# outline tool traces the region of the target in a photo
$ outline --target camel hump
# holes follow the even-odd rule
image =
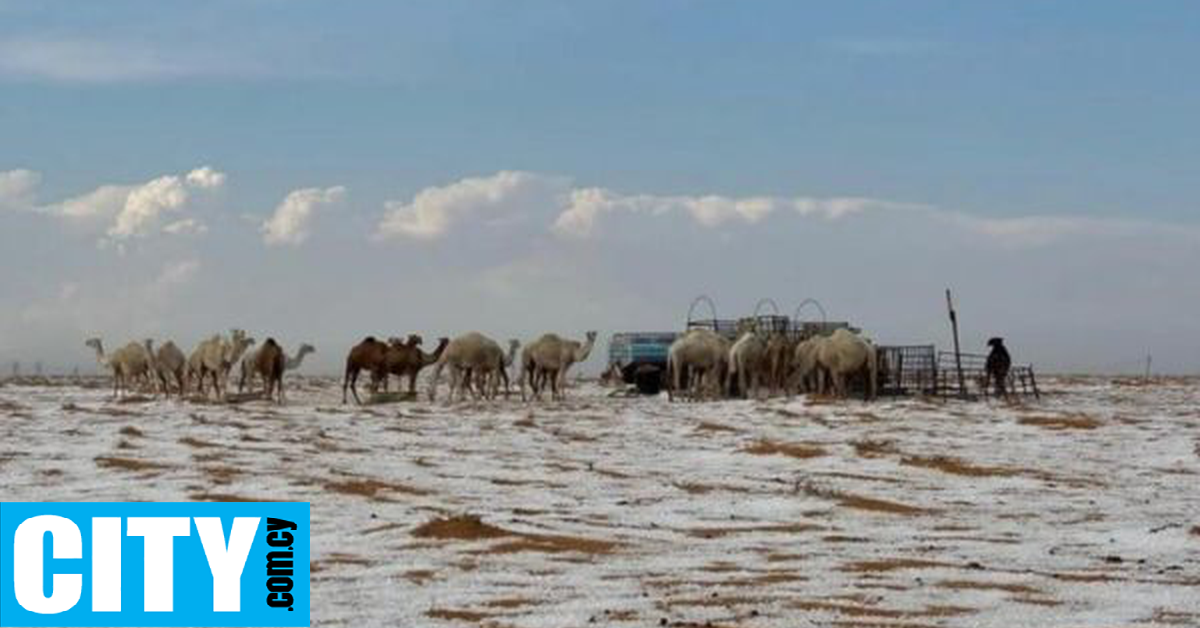
[[[373,343],[377,342],[376,338],[373,336],[368,336],[364,339],[363,343]]]
[[[278,346],[275,340],[274,339],[269,337],[265,341],[264,345],[273,347]]]

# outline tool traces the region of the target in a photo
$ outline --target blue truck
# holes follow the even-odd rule
[[[613,334],[609,346],[609,368],[620,374],[622,381],[635,386],[641,394],[658,394],[663,387],[667,364],[668,352],[671,345],[681,334],[674,332],[633,332]]]

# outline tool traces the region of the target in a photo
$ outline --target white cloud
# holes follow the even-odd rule
[[[108,236],[118,239],[147,235],[156,224],[161,214],[178,211],[188,199],[188,194],[183,182],[176,176],[162,176],[140,186],[133,187],[126,198],[122,208],[117,214],[114,222],[107,231]]]
[[[105,234],[109,240],[118,241],[147,236],[160,232],[171,234],[197,234],[206,232],[206,227],[195,218],[183,218],[159,228],[164,216],[185,211],[197,191],[211,192],[225,185],[226,175],[205,166],[181,175],[164,175],[142,184],[132,185],[104,185],[90,192],[38,209],[42,212],[60,216],[80,222],[106,225]]]
[[[189,186],[201,189],[213,189],[222,187],[226,180],[226,174],[218,171],[209,166],[203,166],[189,172],[186,176],[186,181]]]
[[[388,201],[385,205],[385,213],[375,233],[378,239],[404,238],[431,240],[444,236],[453,228],[465,222],[497,224],[520,220],[526,216],[553,203],[566,189],[566,181],[553,176],[519,171],[502,171],[490,176],[465,178],[449,185],[430,187],[420,190],[410,202]]]
[[[565,236],[586,237],[593,235],[598,221],[603,215],[618,212],[639,213],[653,216],[674,213],[686,213],[703,227],[716,228],[731,222],[754,224],[779,211],[790,209],[803,216],[811,216],[835,220],[870,210],[916,207],[912,205],[859,197],[812,198],[804,197],[790,198],[763,196],[731,197],[716,195],[691,196],[625,195],[601,188],[585,188],[572,190],[567,207],[556,217],[553,230]]]
[[[35,192],[41,181],[40,173],[24,169],[17,169],[9,171],[0,172],[0,210],[7,209],[15,209],[20,210],[33,208]]]
[[[293,191],[278,205],[270,218],[263,222],[260,229],[263,235],[263,241],[268,245],[288,245],[297,246],[305,242],[310,234],[310,225],[314,212],[320,207],[340,202],[346,191],[342,185],[326,188],[306,188]]]
[[[194,218],[187,218],[167,224],[163,228],[163,232],[172,235],[203,235],[208,232],[208,228],[206,224]]]

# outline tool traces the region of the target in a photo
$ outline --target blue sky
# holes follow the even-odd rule
[[[576,333],[587,327],[670,324],[694,291],[713,292],[734,311],[764,295],[789,302],[817,293],[848,317],[874,322],[880,336],[915,338],[941,333],[937,309],[894,304],[907,293],[869,273],[855,257],[895,269],[908,265],[927,282],[907,284],[922,303],[955,278],[978,292],[980,335],[1005,324],[1043,348],[1037,358],[1063,368],[1105,368],[1156,349],[1175,370],[1197,370],[1200,330],[1177,311],[1198,304],[1182,295],[1200,288],[1182,266],[1196,260],[1200,188],[1200,85],[1191,77],[1200,52],[1200,6],[1192,2],[358,2],[0,2],[0,172],[37,172],[36,200],[4,215],[4,271],[22,270],[0,293],[10,312],[61,298],[63,289],[90,307],[112,310],[101,287],[160,281],[172,265],[195,268],[152,317],[141,320],[118,308],[106,319],[49,322],[31,314],[1,324],[0,353],[70,361],[79,333],[120,337],[171,333],[190,338],[237,323],[221,297],[293,303],[297,290],[347,294],[288,332],[320,336],[334,346],[395,320],[354,302],[400,286],[433,293],[428,311],[412,311],[399,296],[385,304],[447,334],[472,321],[444,314],[482,299],[471,286],[509,272],[495,307],[523,322],[494,321],[494,335],[527,333],[542,325]],[[81,226],[50,207],[109,185],[141,184],[174,175],[189,199],[169,211],[194,218],[204,232],[179,237],[140,233],[115,244],[111,226]],[[835,234],[844,247],[869,251],[836,263],[803,252],[820,229],[777,219],[793,205],[776,203],[768,219],[735,207],[718,219],[680,198],[872,199],[881,208],[905,207],[907,243],[877,225],[857,224]],[[378,237],[388,207],[415,206],[422,189],[444,189],[471,177],[519,196],[521,207],[486,194],[448,211],[500,220],[496,230],[447,229]],[[654,198],[607,200],[599,216],[623,216],[600,237],[562,241],[545,229],[510,225],[553,223],[572,191],[594,188]],[[300,243],[264,246],[258,228],[293,190],[340,188],[308,216]],[[686,266],[639,279],[637,268],[662,256],[729,255],[731,250],[763,255],[700,280]],[[990,266],[969,273],[961,259],[980,252],[946,224],[993,235],[1023,233],[1021,246],[1000,245]],[[1146,337],[1137,308],[1111,305],[1105,291],[1144,298],[1140,315],[1172,323],[1159,340]],[[31,270],[33,240],[59,242],[71,250]],[[188,187],[182,176],[205,165],[226,176],[219,185]],[[589,285],[591,321],[564,303],[579,285]],[[700,224],[649,225],[626,217],[691,214]],[[247,306],[244,318],[267,327],[273,307]],[[532,173],[507,187],[502,172]]]

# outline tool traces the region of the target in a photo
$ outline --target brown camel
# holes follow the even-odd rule
[[[410,334],[404,341],[397,337],[390,337],[387,342],[388,347],[385,356],[385,370],[381,379],[383,393],[387,393],[389,388],[391,374],[404,375],[393,372],[400,369],[399,363],[404,361],[404,355],[413,350],[417,349],[423,342],[423,338],[417,334]],[[380,382],[379,378],[373,378],[372,387],[378,387]]]
[[[418,347],[423,341],[419,335],[412,334],[403,342],[392,338],[387,354],[386,362],[388,375],[395,375],[402,378],[407,376],[409,381],[408,391],[410,395],[416,395],[415,385],[418,374],[425,367],[436,362],[441,356],[450,341],[447,337],[440,338],[437,348],[431,353],[424,352]]]
[[[285,369],[286,358],[282,349],[272,338],[268,338],[256,353],[254,363],[255,370],[262,379],[264,388],[264,397],[268,400],[274,400],[277,392],[277,402],[281,405],[284,401],[283,376]]]
[[[373,385],[387,376],[387,363],[388,345],[371,336],[366,338],[352,348],[347,357],[343,385],[343,403],[347,403],[347,388],[351,391],[356,403],[361,404],[356,387],[358,376],[362,370],[369,370],[372,374]]]

